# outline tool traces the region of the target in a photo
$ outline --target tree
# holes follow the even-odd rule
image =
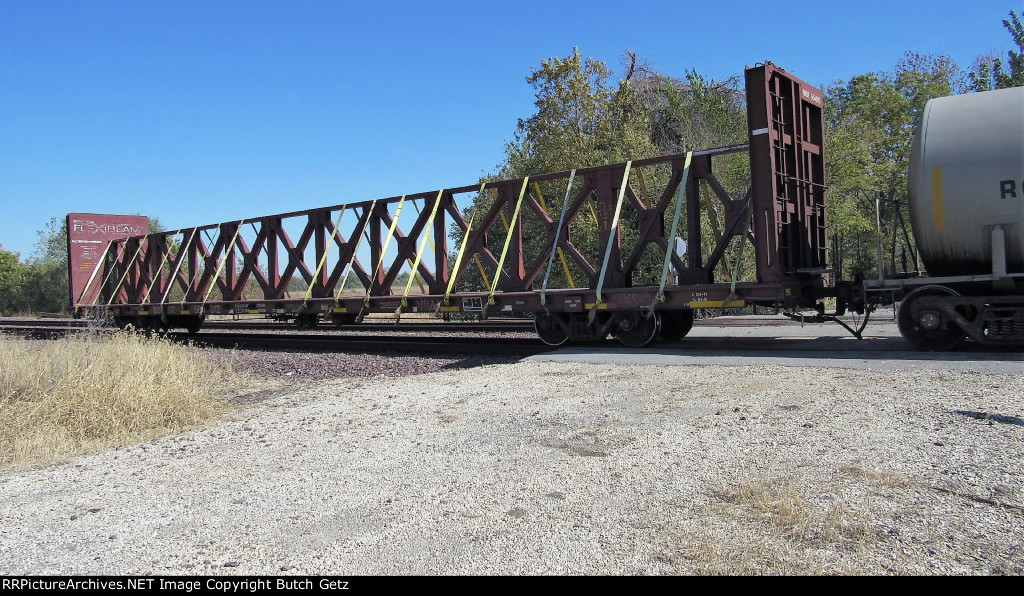
[[[1002,21],[1003,25],[1008,30],[1019,51],[1009,50],[1005,65],[1002,58],[992,55],[981,57],[976,63],[975,68],[969,75],[971,89],[975,91],[985,91],[995,89],[1001,89],[1019,86],[1024,86],[1024,24],[1017,13],[1011,9],[1009,18]]]
[[[853,77],[850,81],[834,85],[828,89],[825,111],[826,141],[826,170],[829,183],[829,230],[833,245],[832,263],[840,270],[847,268],[867,273],[884,265],[892,274],[897,268],[897,246],[904,245],[899,256],[905,251],[913,252],[909,226],[906,179],[913,137],[926,102],[930,99],[957,93],[963,89],[960,71],[949,57],[907,53],[892,73],[870,73]],[[887,259],[877,264],[876,251],[876,201],[882,199],[882,232]]]
[[[612,72],[604,62],[591,58],[583,59],[578,48],[574,47],[572,55],[565,58],[551,58],[541,61],[541,69],[533,69],[526,80],[535,90],[536,113],[525,120],[519,119],[514,142],[506,145],[506,160],[499,173],[503,179],[610,163],[656,155],[658,150],[649,139],[648,115],[638,101],[630,80],[632,72],[615,87],[608,82]]]
[[[24,267],[19,261],[19,254],[4,250],[0,244],[0,314],[7,315],[14,313],[20,299],[24,274]]]

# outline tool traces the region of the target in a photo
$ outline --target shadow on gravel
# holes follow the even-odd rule
[[[1019,417],[999,415],[973,411],[955,410],[953,413],[981,420],[988,420],[992,422],[996,422],[1020,426],[1024,426],[1024,419]]]
[[[704,356],[723,356],[742,352],[744,356],[772,356],[843,359],[876,360],[888,360],[898,353],[900,360],[935,361],[1002,361],[1024,361],[1024,347],[986,346],[967,341],[953,351],[931,352],[920,350],[901,337],[872,337],[861,340],[851,337],[806,337],[798,338],[776,337],[743,337],[727,338],[705,337],[690,337],[677,342],[655,342],[644,349],[683,355]]]

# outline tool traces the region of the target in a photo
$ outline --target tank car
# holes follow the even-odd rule
[[[906,339],[924,350],[950,350],[968,337],[982,344],[1024,344],[1024,150],[1024,87],[932,99],[927,103],[913,143],[908,178],[909,201],[912,229],[928,276],[909,280],[885,280],[866,282],[866,292],[890,292],[901,301],[897,316],[900,331]]]

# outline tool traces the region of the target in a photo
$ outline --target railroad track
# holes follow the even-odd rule
[[[206,347],[250,349],[284,349],[329,352],[393,352],[486,354],[497,355],[532,355],[553,349],[534,337],[494,337],[492,333],[512,331],[533,331],[532,325],[497,323],[411,323],[403,325],[372,323],[350,326],[341,330],[326,325],[321,328],[323,332],[289,332],[294,328],[284,323],[268,324],[258,324],[226,326],[216,325],[224,330],[204,330],[194,335],[178,331],[171,331],[165,335],[175,341]],[[0,320],[0,332],[36,339],[57,339],[84,332],[112,333],[117,331],[117,327],[89,326],[87,322],[68,319],[26,320]],[[421,335],[438,332],[453,333],[445,336]],[[485,334],[481,336],[456,335],[461,332]],[[260,333],[249,333],[245,331],[265,331]]]
[[[313,329],[328,332],[362,331],[377,332],[391,332],[395,331],[435,333],[442,332],[534,332],[533,320],[502,320],[498,319],[480,322],[418,322],[414,320],[406,322],[385,322],[376,320],[339,327],[324,322]],[[113,328],[108,325],[98,325],[86,319],[12,319],[0,319],[0,331],[17,332],[48,329],[71,332],[90,328],[101,329]],[[261,320],[209,320],[204,323],[200,334],[206,335],[207,330],[254,331],[276,331],[289,332],[295,330],[295,325],[291,323]]]
[[[249,334],[208,332],[192,335],[186,333],[172,332],[167,335],[175,340],[208,347],[251,349],[286,349],[337,352],[368,351],[376,352],[457,353],[503,355],[530,355],[554,350],[537,338],[445,337],[399,335],[377,336],[338,334]]]
[[[416,319],[398,322],[377,319],[339,327],[325,321],[310,331],[338,332],[357,331],[384,332],[403,331],[434,333],[461,332],[534,332],[534,325],[531,319],[493,319],[485,321],[457,322],[422,322]],[[68,332],[89,328],[103,329],[111,327],[96,324],[86,319],[55,318],[49,319],[15,318],[0,318],[0,331],[19,332],[40,329],[51,329]],[[215,320],[205,321],[200,334],[205,335],[208,330],[255,331],[295,331],[295,324],[261,319]],[[693,325],[712,327],[799,325],[799,321],[771,315],[755,315],[751,316],[727,316],[696,320]]]

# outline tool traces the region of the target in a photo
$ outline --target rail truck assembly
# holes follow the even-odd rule
[[[473,313],[479,316],[532,312],[539,337],[550,345],[615,337],[625,346],[640,347],[656,339],[678,340],[691,330],[695,309],[761,305],[789,310],[815,309],[817,321],[836,320],[848,311],[868,315],[878,305],[899,302],[898,323],[903,337],[924,350],[950,349],[968,337],[982,344],[1024,344],[1024,87],[930,100],[914,142],[909,184],[912,225],[929,278],[833,280],[827,256],[822,92],[770,63],[745,69],[749,143],[516,179],[490,182],[111,240],[100,255],[84,261],[71,249],[71,269],[88,281],[73,286],[71,300],[76,316],[106,314],[120,324],[155,329],[181,327],[196,333],[207,315],[254,313],[295,320],[302,328],[328,321],[340,326],[358,324],[367,313]],[[714,174],[720,161],[744,158],[749,161],[750,187],[742,197],[730,194]],[[743,250],[753,250],[756,280],[738,281]],[[709,222],[715,238],[702,237],[702,219],[711,216],[711,201],[725,218]],[[824,300],[834,299],[835,308],[827,314]]]

